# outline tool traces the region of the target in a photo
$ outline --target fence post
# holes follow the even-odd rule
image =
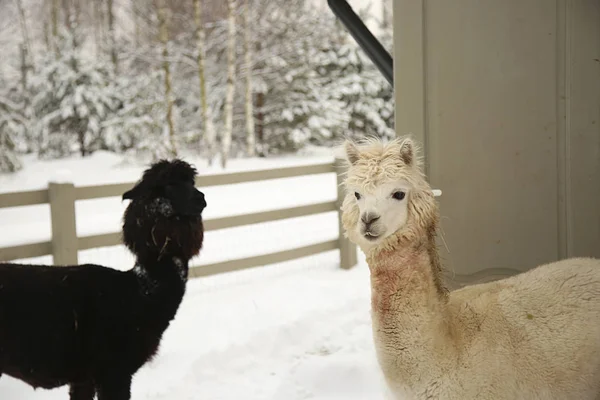
[[[78,263],[78,248],[76,226],[75,201],[75,188],[73,183],[53,182],[49,182],[49,189],[50,211],[51,216],[53,265],[74,265]]]
[[[341,268],[345,269],[349,269],[357,264],[357,246],[344,236],[344,230],[342,222],[342,213],[341,208],[345,195],[344,189],[342,185],[343,181],[343,175],[345,172],[345,167],[342,161],[343,160],[335,159],[335,165],[337,180],[337,197],[338,215],[339,237],[340,261]]]

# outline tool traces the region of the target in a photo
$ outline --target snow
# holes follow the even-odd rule
[[[73,182],[72,171],[68,169],[57,169],[47,182],[52,183],[71,183]]]
[[[318,399],[322,400],[385,399],[385,389],[375,358],[371,335],[369,274],[363,255],[359,252],[359,265],[350,270],[340,270],[338,251],[332,251],[284,263],[232,273],[190,280],[185,298],[173,323],[166,332],[158,356],[135,375],[132,390],[133,399],[161,400],[166,399],[254,400],[263,399],[284,400]],[[337,214],[330,213],[205,233],[205,248],[193,263],[203,264],[275,251],[333,239],[338,236]],[[204,218],[210,218],[334,200],[336,195],[335,174],[322,175],[204,188],[208,204]],[[43,189],[58,171],[69,172],[69,178],[77,185],[85,185],[135,181],[145,167],[122,162],[122,157],[109,153],[98,152],[82,160],[78,157],[52,161],[41,161],[25,157],[23,170],[13,175],[0,175],[0,192]],[[50,239],[48,206],[30,206],[0,210],[0,246]],[[79,235],[119,230],[120,217],[125,205],[118,198],[77,202],[77,227]],[[332,151],[304,155],[264,159],[234,159],[226,172],[328,162],[333,160]],[[35,390],[19,381],[5,376],[0,379],[0,399],[39,400],[63,400],[68,396],[66,387],[49,391]],[[121,245],[80,252],[80,262],[94,262],[120,269],[133,268],[133,259]],[[190,157],[183,157],[196,165],[201,174],[219,173],[221,168],[206,166],[206,162]],[[20,261],[51,262],[50,256]]]

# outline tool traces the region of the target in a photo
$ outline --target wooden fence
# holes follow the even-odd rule
[[[204,226],[206,231],[243,226],[334,211],[338,212],[340,235],[338,239],[262,255],[194,267],[190,269],[190,277],[197,277],[238,270],[286,261],[336,249],[340,250],[340,265],[347,270],[356,264],[356,246],[343,237],[342,232],[340,207],[343,196],[341,185],[342,168],[334,162],[312,165],[203,176],[197,177],[196,183],[199,188],[320,174],[337,173],[338,192],[337,201],[333,201],[289,208],[206,220]],[[49,204],[52,231],[52,236],[50,241],[0,248],[0,261],[5,261],[51,255],[55,265],[72,265],[78,263],[78,251],[95,248],[122,244],[120,232],[78,237],[76,229],[75,201],[120,196],[134,186],[134,182],[130,183],[89,186],[75,186],[71,183],[50,183],[48,189],[0,194],[0,208]]]

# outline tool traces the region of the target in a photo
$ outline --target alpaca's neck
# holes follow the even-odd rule
[[[137,276],[140,285],[150,294],[156,292],[159,287],[183,286],[184,287],[187,281],[188,271],[188,262],[177,257],[164,257],[159,260],[147,260],[138,258],[132,272]]]
[[[177,312],[185,293],[187,279],[188,265],[187,261],[174,257],[166,257],[158,261],[153,262],[143,261],[138,259],[131,273],[135,274],[139,291],[142,296],[144,306],[140,311],[139,316],[146,318],[147,322],[159,331],[164,331]]]
[[[388,378],[393,375],[401,383],[411,386],[411,380],[423,374],[436,373],[430,369],[433,364],[442,367],[444,357],[452,351],[452,334],[446,311],[447,303],[446,291],[441,282],[439,262],[433,234],[414,235],[398,235],[390,239],[387,245],[369,252],[367,259],[371,274],[373,331],[380,363]],[[419,372],[426,364],[428,371]]]

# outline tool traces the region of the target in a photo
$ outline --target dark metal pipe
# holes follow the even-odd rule
[[[353,10],[346,0],[328,0],[328,4],[333,12],[345,26],[355,40],[376,66],[388,82],[393,86],[393,60],[390,54],[382,45],[377,38],[373,35],[360,18]]]

